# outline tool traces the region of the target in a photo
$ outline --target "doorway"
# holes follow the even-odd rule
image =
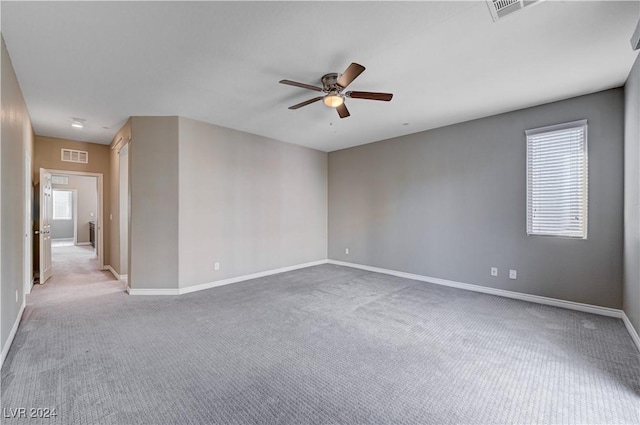
[[[78,217],[78,189],[65,188],[69,183],[68,177],[60,175],[52,175],[53,187],[52,194],[53,210],[53,214],[51,222],[51,238],[52,248],[64,246],[73,246],[78,244],[79,240]],[[72,187],[91,185],[91,182],[85,182],[83,177],[77,177],[70,182]],[[91,201],[94,210],[97,199],[97,195],[95,201]],[[83,197],[88,195],[85,190],[81,190]],[[86,179],[95,179],[90,177]]]
[[[119,159],[119,211],[120,247],[119,251],[120,255],[119,264],[120,268],[119,273],[121,280],[128,281],[128,249],[129,209],[129,186],[128,182],[129,166],[129,157],[128,152],[129,144],[127,143],[118,151]]]
[[[65,273],[77,268],[84,270],[104,270],[104,261],[102,223],[103,195],[103,175],[98,173],[78,172],[62,170],[49,170],[41,168],[39,190],[39,282],[44,283],[56,273]]]

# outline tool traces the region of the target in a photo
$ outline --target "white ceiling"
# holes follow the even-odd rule
[[[546,1],[494,23],[484,2],[39,2],[1,2],[2,31],[37,134],[107,144],[129,116],[179,115],[326,151],[330,151],[624,85],[637,53],[631,50],[629,40],[640,16],[640,2],[564,2]],[[342,119],[320,102],[292,112],[287,107],[318,95],[314,92],[277,83],[282,78],[319,85],[319,78],[327,72],[342,72],[353,60],[368,68],[351,86],[351,90],[393,92],[391,103],[352,99],[347,101],[352,117]],[[77,130],[69,126],[73,117],[86,119],[85,129]]]

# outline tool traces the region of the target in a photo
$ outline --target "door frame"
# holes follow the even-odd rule
[[[78,216],[77,193],[77,189],[73,189],[71,190],[72,194],[72,198],[73,218],[72,216],[73,224],[73,243],[75,247],[78,243],[77,240],[78,234],[77,236],[78,230]]]
[[[118,199],[119,211],[119,268],[120,280],[126,280],[128,283],[129,265],[129,241],[130,219],[130,192],[129,187],[130,177],[129,172],[130,154],[129,156],[130,139],[117,149],[118,161],[118,191],[119,201]],[[125,169],[127,185],[123,188],[122,181],[122,170]],[[124,150],[126,157],[126,167],[123,167],[123,161],[121,153]],[[122,206],[123,199],[126,203],[126,214],[123,215]],[[126,238],[123,237],[123,229],[126,225]],[[126,273],[123,273],[123,262],[126,263]]]
[[[33,259],[33,237],[34,233],[33,222],[33,206],[32,202],[33,192],[33,183],[31,157],[29,152],[25,151],[25,197],[24,226],[25,237],[24,241],[23,254],[24,282],[23,295],[26,300],[26,295],[30,294],[34,282]]]
[[[103,173],[97,173],[81,171],[74,171],[44,168],[40,168],[41,175],[45,172],[57,175],[67,175],[80,176],[97,177],[97,211],[98,213],[96,219],[96,239],[97,237],[96,249],[100,270],[106,270],[104,262],[104,243],[103,230],[105,217],[103,191]],[[43,189],[41,183],[40,188],[40,197],[42,198]]]

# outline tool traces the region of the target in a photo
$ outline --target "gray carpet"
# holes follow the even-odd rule
[[[2,408],[57,408],[57,417],[43,420],[3,419],[6,424],[354,424],[640,423],[640,356],[620,320],[448,288],[332,265],[318,266],[176,297],[127,297],[122,286],[103,272],[80,273],[93,260],[88,257],[66,265],[67,276],[35,288],[15,340],[2,371]]]

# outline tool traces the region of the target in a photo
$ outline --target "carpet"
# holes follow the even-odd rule
[[[5,424],[354,424],[640,423],[640,356],[620,320],[440,286],[328,264],[270,276],[180,296],[146,297],[126,296],[123,285],[102,271],[87,271],[91,258],[67,262],[66,275],[34,288],[14,342],[2,370],[1,404],[6,415],[8,408],[55,408],[57,417],[46,419],[2,419]]]

